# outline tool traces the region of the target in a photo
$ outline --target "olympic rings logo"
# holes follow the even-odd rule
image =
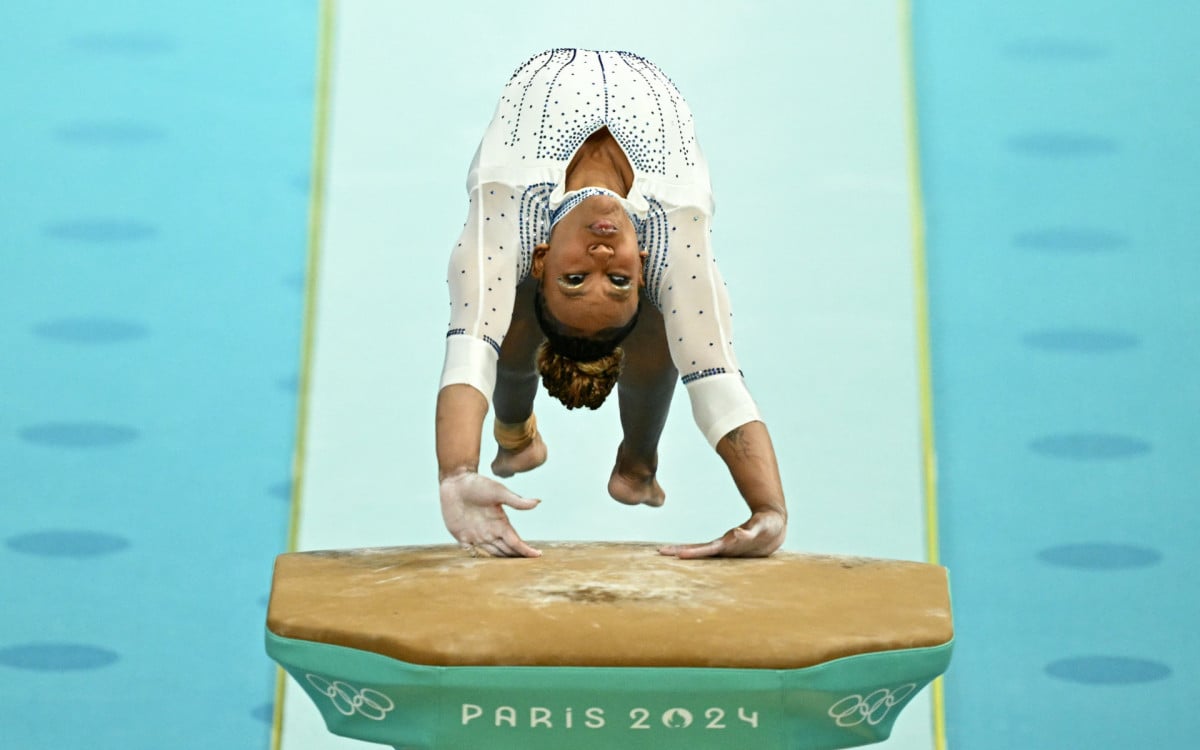
[[[388,713],[396,707],[394,703],[387,695],[372,689],[360,689],[341,681],[331,681],[311,673],[305,676],[309,684],[329,698],[334,708],[340,713],[346,716],[351,716],[357,713],[370,720],[379,721],[384,719]]]
[[[853,727],[865,722],[874,727],[885,720],[892,709],[910,696],[917,687],[915,683],[910,683],[891,690],[884,688],[874,691],[865,696],[853,694],[841,699],[830,707],[828,714],[841,727]]]

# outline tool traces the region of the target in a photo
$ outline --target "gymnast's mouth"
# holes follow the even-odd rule
[[[587,227],[593,234],[608,236],[616,234],[619,230],[616,224],[610,220],[602,219],[594,222]]]

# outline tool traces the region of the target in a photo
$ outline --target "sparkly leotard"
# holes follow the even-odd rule
[[[633,186],[623,201],[637,228],[639,247],[648,252],[645,268],[646,297],[663,313],[670,354],[686,385],[696,422],[713,447],[730,430],[761,417],[745,385],[733,352],[731,313],[726,289],[710,251],[710,225],[714,207],[707,165],[697,143],[689,107],[667,76],[647,59],[625,52],[556,49],[537,55],[519,67],[506,86],[470,168],[467,181],[470,204],[466,223],[448,267],[451,312],[441,387],[464,382],[490,398],[495,384],[497,356],[512,317],[516,288],[530,273],[534,246],[548,240],[552,212],[564,207],[566,168],[584,140],[605,125],[625,153],[634,172]]]

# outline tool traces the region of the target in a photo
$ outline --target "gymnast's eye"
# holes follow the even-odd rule
[[[563,283],[568,286],[575,287],[580,286],[584,281],[586,274],[577,273],[575,274],[565,274],[562,278]]]
[[[609,275],[610,281],[617,287],[623,289],[630,288],[631,280],[628,276],[616,275]]]

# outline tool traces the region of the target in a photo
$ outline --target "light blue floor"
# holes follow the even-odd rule
[[[0,12],[0,362],[0,747],[13,750],[85,747],[100,750],[266,747],[275,672],[262,651],[261,634],[272,556],[285,544],[302,302],[316,20],[310,3],[116,2],[3,3]]]
[[[1200,405],[1200,261],[1198,253],[1200,180],[1200,56],[1200,6],[1190,3],[1013,3],[997,4],[919,4],[916,22],[917,67],[930,268],[944,562],[954,571],[958,646],[946,693],[951,748],[1182,748],[1195,746],[1200,603],[1194,572],[1198,568]]]

